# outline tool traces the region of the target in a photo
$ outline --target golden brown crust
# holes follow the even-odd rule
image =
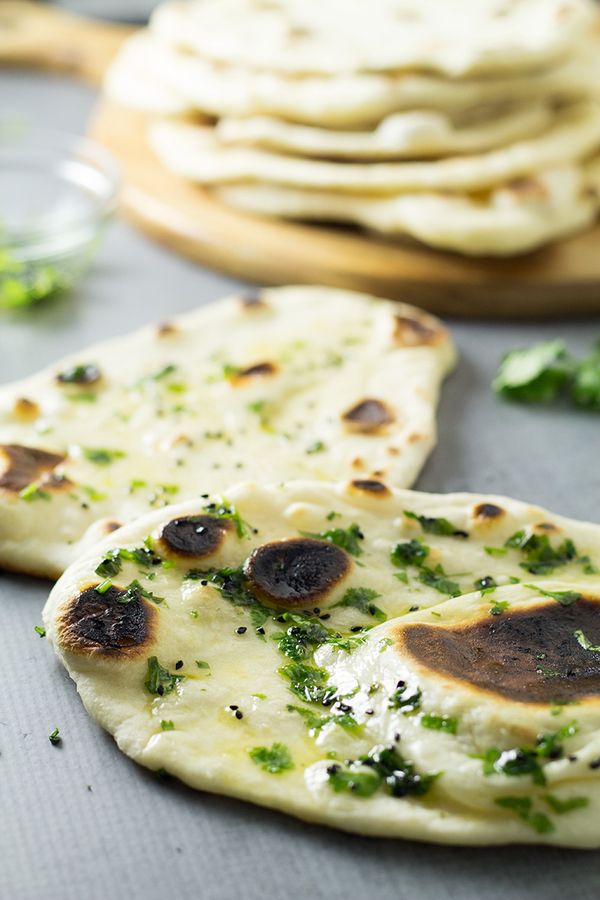
[[[10,493],[18,493],[43,475],[48,475],[65,460],[66,456],[35,448],[17,444],[2,444],[0,448],[0,461],[4,460],[4,469],[0,477],[0,489]],[[64,480],[46,478],[45,486],[50,488],[57,487]]]
[[[277,374],[278,368],[274,363],[266,361],[254,364],[244,369],[236,371],[230,378],[231,383],[237,386],[243,385],[252,380],[258,378],[272,377]]]
[[[441,344],[447,340],[447,332],[440,324],[423,317],[396,315],[394,319],[394,342],[399,346],[405,347],[434,346]]]
[[[483,521],[496,521],[503,517],[507,512],[503,509],[495,504],[483,502],[477,505],[473,508],[473,516],[476,520]]]
[[[391,495],[391,491],[385,484],[378,480],[374,479],[354,479],[349,486],[350,490],[354,492],[380,498],[386,497]]]
[[[22,422],[29,422],[34,420],[40,415],[40,409],[37,403],[25,397],[20,397],[15,400],[13,407],[13,415]]]

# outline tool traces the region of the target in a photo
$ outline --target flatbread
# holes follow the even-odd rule
[[[441,381],[455,359],[450,337],[439,321],[415,308],[345,291],[314,287],[294,287],[261,291],[248,298],[233,297],[161,325],[82,350],[38,374],[0,389],[0,566],[55,577],[81,553],[83,547],[147,510],[200,495],[208,484],[226,485],[245,476],[259,479],[369,477],[378,471],[396,485],[412,484],[435,441],[435,408]]]
[[[218,141],[214,129],[182,122],[163,120],[149,126],[148,135],[151,147],[165,166],[178,175],[203,184],[252,183],[272,184],[317,191],[324,190],[349,194],[391,194],[403,192],[440,190],[463,191],[480,190],[546,169],[585,159],[600,148],[600,103],[583,102],[557,112],[553,126],[541,135],[481,154],[418,162],[356,163],[314,160],[278,154],[257,148],[224,146]]]
[[[119,531],[72,566],[53,589],[43,615],[48,637],[70,673],[90,714],[114,736],[121,750],[144,766],[176,776],[194,788],[232,795],[312,821],[363,834],[463,844],[542,843],[582,847],[600,847],[599,714],[600,526],[566,519],[508,498],[463,494],[441,496],[389,490],[381,481],[347,484],[300,482],[263,486],[246,483],[215,496],[154,512]]]
[[[318,76],[295,78],[214,63],[195,55],[177,50],[148,31],[139,31],[126,41],[106,73],[104,89],[111,99],[156,115],[176,115],[197,111],[208,115],[240,117],[265,114],[311,125],[344,128],[373,127],[385,116],[404,110],[435,110],[460,112],[477,106],[498,103],[580,99],[594,93],[600,94],[600,52],[597,38],[587,39],[578,46],[576,55],[551,68],[520,75],[468,80],[450,80],[429,73],[347,74],[334,77]]]
[[[429,245],[470,255],[511,255],[530,251],[551,241],[568,236],[592,224],[600,209],[600,160],[582,169],[570,167],[547,171],[500,186],[478,196],[446,193],[416,193],[390,197],[354,196],[333,192],[318,192],[268,185],[230,185],[219,188],[215,193],[225,203],[252,214],[320,222],[340,222],[359,225],[375,232],[396,237],[408,236]]]
[[[585,34],[596,18],[596,9],[592,0],[523,0],[508,4],[503,0],[457,0],[445,5],[433,0],[353,0],[350,8],[346,0],[202,0],[194,3],[178,1],[161,4],[151,17],[151,28],[173,44],[193,50],[208,59],[273,72],[300,75],[424,69],[452,76],[533,69],[565,56]]]
[[[215,126],[216,139],[222,144],[228,146],[253,146],[304,157],[351,160],[385,160],[419,158],[423,159],[480,152],[501,147],[539,134],[552,127],[555,111],[550,104],[535,103],[505,109],[491,108],[458,120],[446,114],[432,110],[398,113],[385,117],[373,131],[338,131],[295,124],[271,117],[223,118]]]

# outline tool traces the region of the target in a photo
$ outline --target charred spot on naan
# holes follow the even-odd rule
[[[352,564],[348,554],[334,544],[309,538],[290,538],[268,543],[254,550],[244,565],[244,572],[251,588],[262,601],[270,605],[295,608],[309,605],[317,601],[324,602],[351,570]]]
[[[395,414],[386,403],[376,398],[365,398],[343,413],[341,418],[348,432],[370,435],[376,435],[385,432],[396,420]]]
[[[255,379],[274,376],[278,370],[276,364],[266,361],[251,365],[245,368],[236,370],[230,377],[230,381],[233,385],[238,386],[246,384]]]
[[[0,464],[4,466],[0,476],[0,490],[12,493],[18,493],[41,478],[45,488],[58,490],[71,483],[62,476],[57,475],[54,471],[67,458],[62,455],[40,449],[17,444],[2,444],[0,448]]]
[[[240,302],[241,306],[244,311],[251,312],[264,311],[270,308],[268,304],[264,301],[259,293],[249,294],[241,297]]]
[[[474,519],[478,522],[488,522],[497,521],[503,517],[507,512],[496,504],[484,502],[474,506],[472,513]]]
[[[37,418],[40,414],[40,407],[36,402],[24,397],[19,397],[14,402],[12,411],[15,418],[28,422]]]
[[[439,324],[432,320],[421,317],[402,315],[395,315],[393,337],[395,345],[403,347],[435,346],[444,342],[447,337],[446,330]]]
[[[551,704],[580,700],[600,694],[600,652],[584,648],[577,639],[576,632],[583,632],[593,646],[600,645],[600,597],[588,596],[568,605],[553,601],[544,601],[491,617],[487,612],[468,624],[447,626],[414,623],[396,628],[395,637],[402,653],[407,653],[424,669],[481,692],[520,703]]]
[[[222,546],[228,533],[234,531],[234,525],[230,519],[221,519],[208,515],[178,517],[172,520],[163,527],[159,540],[163,552],[170,556],[199,559],[213,555]]]
[[[166,321],[159,323],[156,327],[156,336],[159,338],[165,338],[172,337],[178,334],[179,330],[175,324],[171,322]]]
[[[92,655],[101,654],[109,656],[135,657],[146,651],[153,642],[156,626],[156,609],[141,597],[125,601],[126,589],[113,585],[103,592],[97,590],[98,585],[93,585],[84,589],[69,601],[59,617],[57,624],[57,640],[62,649],[78,655]]]
[[[550,533],[557,533],[561,531],[559,527],[553,523],[549,522],[542,522],[536,523],[533,527],[533,532]]]
[[[349,483],[349,490],[352,492],[379,498],[390,496],[391,493],[388,487],[382,482],[376,479],[355,479]]]

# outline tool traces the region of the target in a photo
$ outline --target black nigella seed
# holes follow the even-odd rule
[[[183,660],[178,660],[175,665],[175,669],[178,670],[180,670],[183,666],[184,665]]]
[[[277,617],[277,621],[283,623],[286,621],[285,617],[286,616],[280,615],[278,616]]]
[[[239,709],[235,711],[235,715],[236,719],[240,720],[243,718],[243,714],[241,710],[239,710]]]
[[[326,771],[328,775],[332,775],[336,774],[339,770],[341,766],[335,764],[329,765],[326,770]]]
[[[358,625],[354,625],[356,626],[352,626],[350,630],[351,632],[356,633],[362,631],[362,626]]]
[[[261,626],[256,629],[256,633],[262,635],[266,634],[265,633],[265,631],[264,627]]]
[[[324,614],[319,617],[321,620],[327,620],[331,618],[330,614],[328,613]]]
[[[569,762],[573,762],[577,761],[578,756],[571,754],[573,755],[569,755],[568,758]]]
[[[394,740],[395,742],[399,742],[401,738],[401,737],[400,733],[396,732],[394,735]]]
[[[240,635],[245,634],[247,630],[247,627],[245,626],[241,626],[236,629],[236,633]]]
[[[315,607],[313,610],[313,612],[315,615],[319,615],[321,611],[319,607]]]
[[[343,703],[339,703],[338,702],[337,707],[341,712],[347,713],[352,712],[352,706]]]
[[[600,768],[600,757],[596,759],[589,763],[589,768],[594,770]]]
[[[164,693],[164,686],[159,684],[157,687],[156,691],[158,695],[162,696]]]
[[[397,689],[401,689],[406,687],[406,682],[402,680],[399,680],[397,683],[396,687]]]
[[[411,612],[418,611],[420,607],[418,605],[414,605],[409,608],[409,612]]]
[[[374,710],[372,709],[369,709],[365,710],[365,715],[369,715],[370,716],[374,714]]]
[[[238,710],[238,705],[235,705],[233,704],[229,706],[229,709],[233,711]]]
[[[203,586],[207,586],[208,585],[208,581],[204,579],[199,583]]]

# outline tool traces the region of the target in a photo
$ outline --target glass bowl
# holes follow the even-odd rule
[[[115,208],[120,179],[117,163],[108,151],[86,138],[36,127],[8,125],[0,122],[0,309],[25,306],[73,285],[86,268],[98,244],[106,223]]]

